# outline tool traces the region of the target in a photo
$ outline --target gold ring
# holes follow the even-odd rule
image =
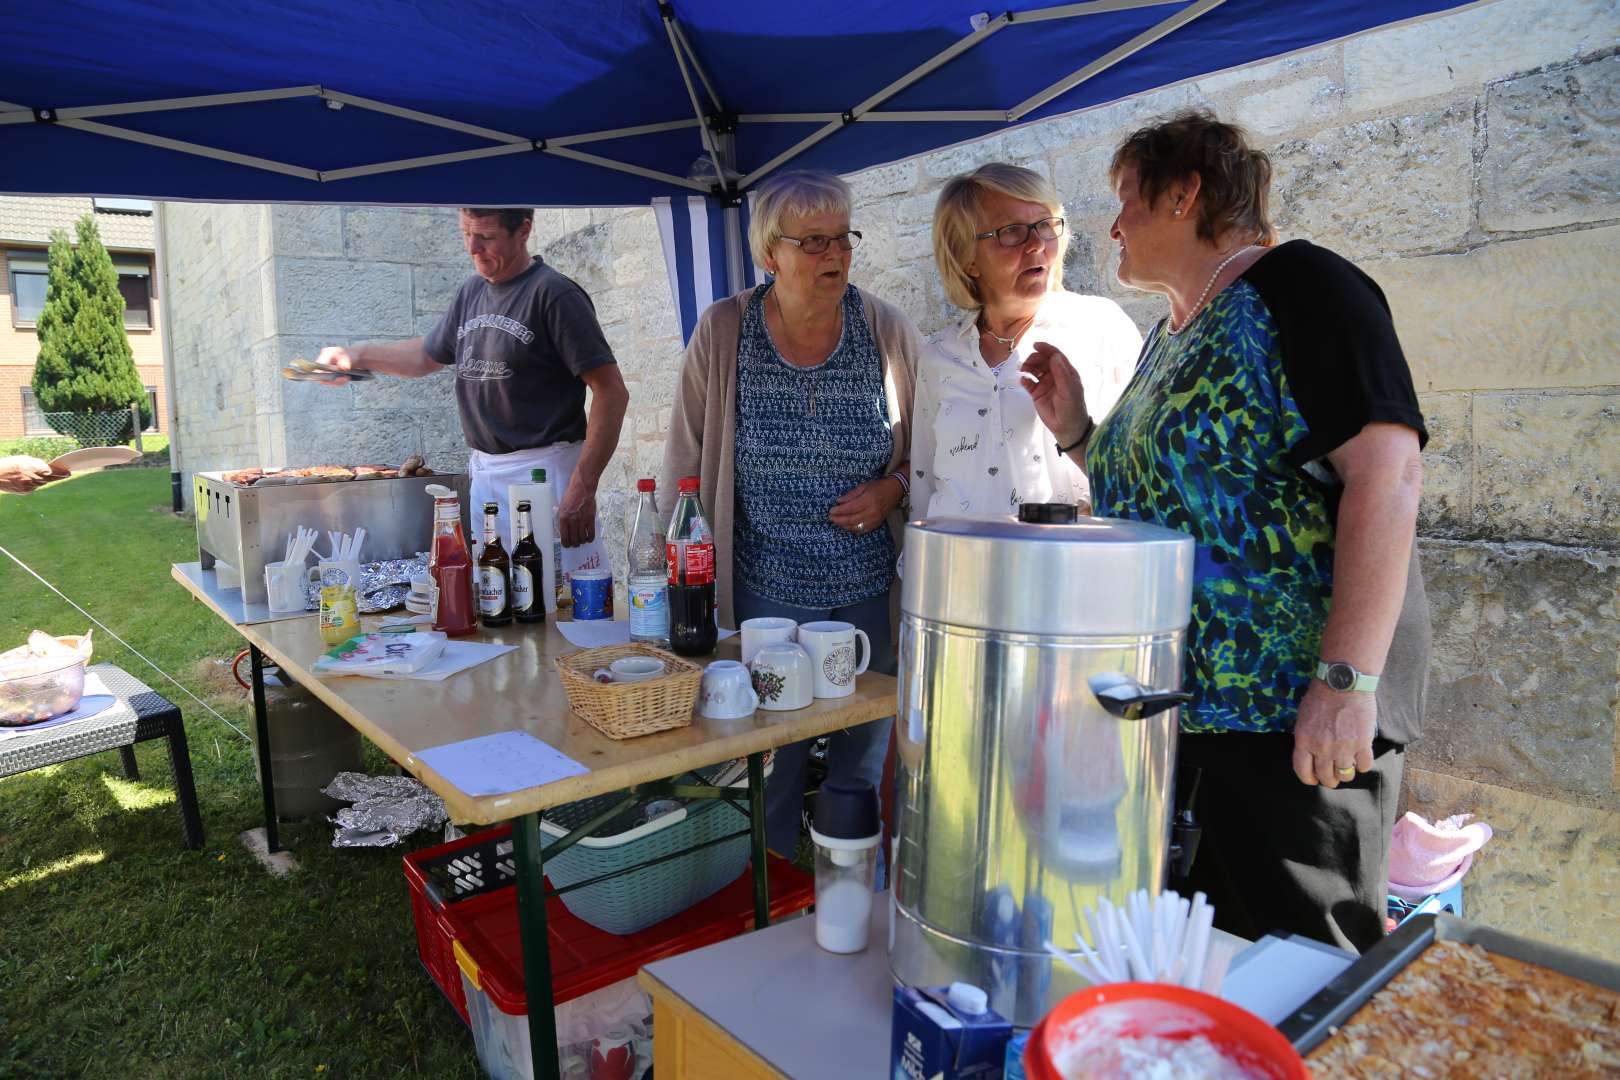
[[[857,522],[856,527],[857,531],[864,531],[864,527],[865,527],[863,522]]]
[[[1354,766],[1338,767],[1335,772],[1340,779],[1353,779],[1357,771]]]

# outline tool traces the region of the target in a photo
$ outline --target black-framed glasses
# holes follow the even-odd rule
[[[862,240],[862,232],[852,230],[836,235],[813,234],[798,238],[782,235],[781,239],[797,245],[805,254],[816,255],[826,252],[831,244],[836,242],[843,251],[852,251]]]
[[[1019,223],[1009,224],[993,230],[975,234],[975,239],[995,238],[1001,247],[1020,247],[1027,243],[1032,232],[1042,241],[1054,240],[1063,235],[1066,225],[1065,219],[1061,217],[1049,217],[1029,224]]]

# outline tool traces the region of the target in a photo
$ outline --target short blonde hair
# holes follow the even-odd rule
[[[971,172],[953,177],[944,186],[937,201],[933,224],[933,246],[936,261],[947,297],[956,307],[972,310],[983,306],[983,299],[975,279],[965,269],[973,262],[980,229],[977,215],[982,194],[992,192],[1045,206],[1050,216],[1062,217],[1063,209],[1055,188],[1043,175],[1029,169],[1006,163],[996,162],[983,165]],[[1059,238],[1056,272],[1050,276],[1049,289],[1056,290],[1062,288],[1062,268],[1069,238],[1067,229]]]
[[[749,245],[755,264],[764,268],[771,247],[783,236],[782,225],[787,217],[803,217],[826,213],[837,213],[847,218],[851,215],[852,195],[848,184],[836,175],[819,171],[803,170],[780,174],[765,181],[755,190],[749,229]]]

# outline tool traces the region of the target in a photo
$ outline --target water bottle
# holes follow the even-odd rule
[[[648,478],[637,481],[639,501],[627,548],[627,583],[630,641],[667,647],[669,640],[669,611],[666,592],[667,574],[666,541],[657,519],[655,480]]]

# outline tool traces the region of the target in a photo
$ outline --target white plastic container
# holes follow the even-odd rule
[[[508,552],[513,549],[518,541],[516,509],[518,502],[528,500],[531,505],[531,521],[535,542],[542,554],[542,590],[547,614],[555,614],[558,608],[559,580],[561,569],[561,547],[556,525],[556,500],[553,485],[545,477],[546,469],[532,470],[531,482],[507,485]]]

